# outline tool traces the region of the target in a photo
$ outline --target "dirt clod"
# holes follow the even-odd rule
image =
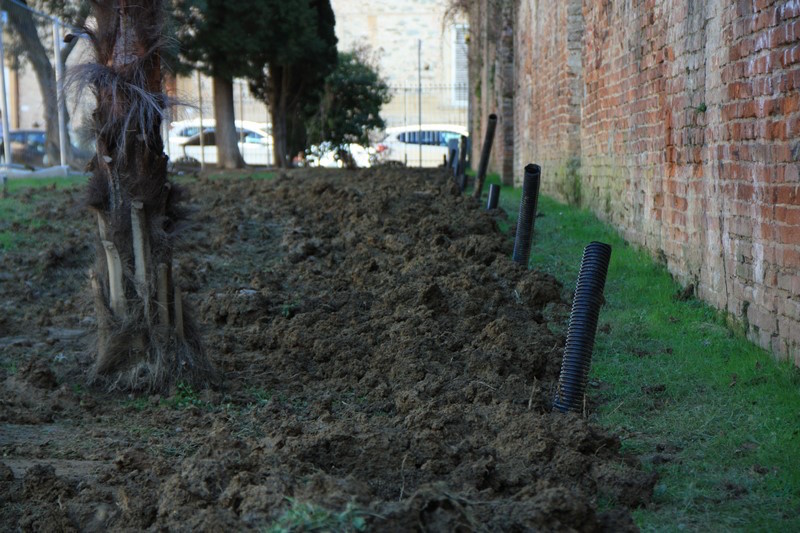
[[[519,268],[510,261],[512,240],[498,229],[502,211],[485,212],[476,201],[458,194],[445,171],[381,168],[357,172],[296,170],[272,180],[196,178],[187,183],[195,222],[187,228],[175,257],[182,267],[181,286],[201,325],[206,350],[224,378],[219,390],[198,391],[179,384],[169,396],[129,397],[87,388],[85,372],[91,363],[92,308],[84,272],[92,260],[94,222],[88,214],[75,224],[78,193],[51,202],[50,225],[36,236],[52,245],[44,258],[23,247],[0,256],[0,272],[13,272],[15,281],[0,283],[0,299],[5,303],[3,367],[8,376],[0,385],[0,449],[10,465],[37,462],[21,476],[0,465],[0,478],[21,487],[0,513],[2,522],[24,530],[49,525],[66,530],[263,530],[296,506],[308,504],[340,521],[357,516],[373,531],[633,531],[630,508],[648,503],[655,479],[621,451],[620,440],[578,416],[551,413],[552,393],[559,374],[563,344],[568,307],[558,280],[543,273]],[[613,507],[599,513],[600,499]]]

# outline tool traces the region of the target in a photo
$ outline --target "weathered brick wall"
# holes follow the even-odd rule
[[[544,191],[587,206],[620,229],[628,240],[645,245],[682,283],[694,283],[700,296],[742,321],[752,340],[800,364],[800,111],[800,0],[567,0],[560,2],[519,0],[515,28],[515,171],[519,180],[524,162],[542,163]]]
[[[521,178],[522,170],[526,164],[533,162],[541,165],[549,177],[546,191],[576,201],[579,188],[579,172],[581,151],[580,118],[583,89],[581,85],[581,47],[582,21],[581,0],[565,0],[557,2],[522,1],[517,3],[515,45],[516,88],[514,101],[515,115],[515,168],[517,177]]]
[[[473,139],[471,155],[473,168],[477,168],[481,150],[485,137],[488,116],[494,112],[498,118],[488,171],[500,175],[504,184],[512,185],[514,181],[514,110],[513,101],[515,89],[514,80],[514,0],[483,0],[470,4],[470,70],[471,90],[470,103],[472,111],[469,130]]]

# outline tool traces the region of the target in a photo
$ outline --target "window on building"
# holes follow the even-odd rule
[[[453,104],[459,106],[466,106],[468,103],[468,47],[467,43],[468,27],[465,25],[455,25],[453,33],[454,39],[453,84]]]

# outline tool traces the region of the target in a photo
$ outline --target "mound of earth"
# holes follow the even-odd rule
[[[15,231],[31,233],[29,243],[2,254],[0,345],[3,349],[0,391],[0,522],[24,529],[260,530],[279,520],[292,526],[290,511],[313,506],[329,528],[410,531],[635,530],[629,510],[650,500],[654,478],[621,452],[619,439],[580,417],[549,412],[565,342],[561,332],[569,309],[556,278],[513,265],[503,211],[488,212],[458,191],[445,171],[378,168],[354,172],[298,169],[272,180],[208,177],[185,180],[194,214],[177,252],[182,288],[188,294],[208,352],[224,379],[219,391],[196,391],[182,384],[168,396],[139,397],[87,389],[84,384],[91,357],[93,319],[85,272],[92,260],[93,227],[78,191],[31,193],[19,199],[34,205],[44,224]]]

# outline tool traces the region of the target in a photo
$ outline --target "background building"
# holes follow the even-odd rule
[[[422,123],[445,123],[466,126],[468,114],[468,63],[467,45],[468,31],[465,16],[448,17],[446,0],[401,0],[390,2],[371,0],[331,0],[336,17],[336,33],[339,40],[339,49],[345,51],[366,45],[377,54],[381,73],[387,80],[392,90],[393,100],[384,107],[382,114],[388,126],[419,124],[419,92],[421,80],[422,105]]]

